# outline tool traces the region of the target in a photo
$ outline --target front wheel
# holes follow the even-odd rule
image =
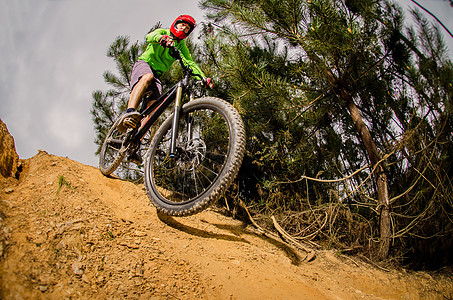
[[[152,140],[145,161],[145,185],[149,198],[159,211],[167,215],[180,216],[191,215],[201,211],[214,202],[224,193],[238,173],[244,155],[246,142],[244,126],[239,114],[232,105],[225,101],[217,98],[205,97],[190,102],[184,105],[180,115],[175,157],[170,157],[169,151],[171,141],[173,114],[168,118],[157,131]]]

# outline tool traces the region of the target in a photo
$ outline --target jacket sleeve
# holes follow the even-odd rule
[[[176,45],[178,49],[181,53],[183,62],[187,65],[192,69],[193,73],[200,75],[202,78],[206,78],[206,76],[203,72],[193,60],[189,50],[183,40]]]
[[[167,34],[167,30],[163,29],[157,29],[153,31],[146,36],[146,41],[149,43],[158,43],[160,39],[162,36]]]

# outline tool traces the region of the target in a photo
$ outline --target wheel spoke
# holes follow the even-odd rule
[[[113,138],[109,138],[105,141],[109,144],[117,144],[121,145],[122,143],[122,139]]]

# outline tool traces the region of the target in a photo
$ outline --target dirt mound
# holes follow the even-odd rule
[[[0,119],[0,178],[7,178],[13,176],[15,176],[18,170],[18,164],[19,158],[17,153],[15,149],[15,144],[13,138],[8,131],[5,123]]]
[[[333,299],[441,299],[453,297],[452,278],[422,272],[386,271],[331,251],[318,251],[314,260],[306,261],[306,253],[290,248],[279,240],[263,236],[238,221],[226,217],[213,210],[208,210],[197,215],[184,218],[159,217],[151,205],[142,186],[102,176],[97,169],[68,159],[54,156],[41,151],[36,156],[23,162],[23,170],[18,180],[0,180],[0,299],[121,299]]]

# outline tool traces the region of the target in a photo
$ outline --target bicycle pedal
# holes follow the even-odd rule
[[[123,133],[127,131],[128,127],[127,129],[122,123],[121,121],[117,126],[116,128],[119,132]]]

